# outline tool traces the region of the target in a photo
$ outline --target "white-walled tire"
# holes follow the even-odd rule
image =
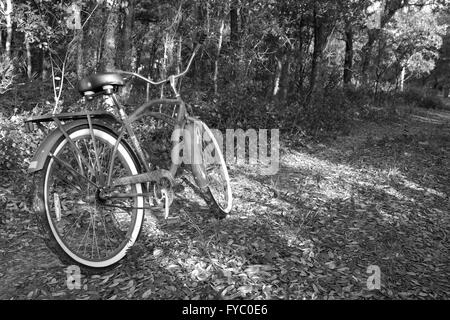
[[[207,180],[208,186],[202,189],[203,197],[212,209],[215,216],[220,219],[226,217],[231,212],[233,199],[229,175],[224,156],[218,143],[213,133],[204,122],[200,122],[202,126],[198,126],[200,132],[195,134],[200,134],[202,145],[202,162],[201,166]]]
[[[119,262],[136,241],[140,233],[144,216],[144,200],[142,196],[122,199],[107,199],[100,196],[104,183],[108,178],[111,159],[118,136],[111,128],[98,124],[93,125],[93,139],[87,122],[73,128],[67,133],[83,156],[76,155],[70,142],[62,135],[51,148],[50,155],[47,159],[42,170],[36,173],[35,180],[34,209],[47,246],[66,264],[77,264],[85,269],[98,270],[110,268]],[[111,179],[141,173],[140,165],[133,151],[125,142],[121,141],[118,146],[111,177]],[[142,184],[120,186],[117,192],[140,194],[144,192]]]

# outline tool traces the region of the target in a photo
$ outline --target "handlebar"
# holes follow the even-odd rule
[[[193,60],[196,54],[201,46],[203,42],[206,38],[206,35],[202,34],[203,35],[200,35],[196,45],[190,58],[185,70],[178,74],[169,76],[169,77],[163,80],[158,81],[154,81],[139,74],[138,73],[120,70],[115,70],[115,72],[128,75],[134,76],[144,81],[153,85],[160,85],[169,82],[173,81],[185,75],[189,70]]]

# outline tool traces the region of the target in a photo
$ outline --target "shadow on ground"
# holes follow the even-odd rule
[[[1,231],[0,298],[7,299],[289,299],[448,299],[450,295],[448,260],[449,200],[450,126],[447,118],[450,113],[438,113],[427,116],[440,121],[425,121],[413,117],[408,121],[381,126],[365,125],[349,136],[329,144],[318,145],[314,149],[286,151],[282,157],[280,170],[275,176],[262,176],[252,167],[235,167],[231,173],[235,199],[233,216],[220,221],[211,218],[207,209],[188,192],[172,210],[180,216],[174,222],[160,224],[158,234],[144,230],[140,240],[118,267],[103,274],[83,275],[81,290],[68,290],[64,268],[47,250],[40,240],[32,220],[23,210],[9,210],[9,220]],[[381,289],[372,291],[367,289],[368,269],[373,264],[381,269]],[[426,119],[427,113],[421,111],[419,116]]]

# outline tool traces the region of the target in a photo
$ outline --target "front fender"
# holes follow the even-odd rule
[[[42,170],[44,166],[46,160],[53,147],[63,135],[62,131],[58,128],[57,128],[51,132],[40,145],[33,157],[31,161],[27,171],[30,174]],[[82,119],[80,120],[72,121],[65,124],[61,127],[67,132],[78,126],[88,124],[88,119]],[[109,126],[104,122],[96,119],[92,119],[92,124],[100,125],[105,127]]]
[[[191,167],[195,181],[197,185],[201,190],[208,186],[208,179],[206,173],[206,169],[202,161],[202,151],[203,153],[202,144],[201,128],[202,124],[199,122],[191,122],[186,125],[184,131],[184,143],[185,151],[184,149],[186,159]]]

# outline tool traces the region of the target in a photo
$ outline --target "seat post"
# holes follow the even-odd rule
[[[120,102],[119,102],[115,93],[114,92],[110,92],[112,93],[110,94],[114,102],[114,104],[122,121],[126,121],[128,117],[123,107]]]
[[[110,95],[113,94],[114,90],[114,87],[111,85],[104,85],[102,88],[105,92],[106,95]]]

